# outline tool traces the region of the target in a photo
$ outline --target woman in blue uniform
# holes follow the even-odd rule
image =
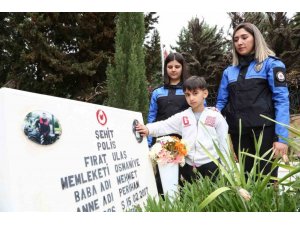
[[[274,157],[279,157],[287,154],[288,145],[284,139],[288,137],[288,131],[285,127],[274,123],[260,116],[262,114],[281,123],[289,124],[289,103],[288,90],[286,80],[286,71],[284,63],[276,57],[274,52],[268,47],[261,33],[256,26],[250,23],[241,23],[234,29],[232,41],[233,41],[233,64],[224,70],[219,89],[216,106],[226,117],[229,127],[229,132],[231,135],[234,151],[238,156],[239,140],[239,121],[241,118],[242,129],[241,136],[240,149],[255,155],[254,136],[258,139],[260,132],[263,131],[263,139],[260,151],[261,156],[267,151],[273,148]],[[260,170],[263,174],[267,174],[271,172],[272,176],[277,177],[278,172],[278,168],[271,170],[271,164],[261,160],[260,165]],[[254,160],[252,157],[246,157],[245,164],[245,173],[250,172],[253,166]],[[266,158],[270,158],[270,154]]]
[[[152,92],[150,103],[148,117],[148,123],[164,120],[175,114],[184,110],[188,108],[189,106],[186,101],[182,86],[184,82],[189,76],[186,63],[184,57],[179,53],[175,52],[170,54],[165,58],[164,65],[164,85],[159,87]],[[159,194],[163,194],[162,186],[158,169],[157,170],[156,177],[156,181]],[[148,144],[150,148],[155,142],[155,139],[151,137],[148,137]],[[170,134],[169,135],[177,136],[179,135]]]

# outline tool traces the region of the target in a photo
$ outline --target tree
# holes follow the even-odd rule
[[[293,17],[291,20],[290,26],[291,26],[293,32],[291,33],[293,33],[292,37],[294,44],[294,48],[298,49],[299,51],[300,47],[300,14],[298,11]]]
[[[155,28],[154,24],[158,23],[158,20],[159,16],[155,15],[158,13],[154,12],[148,12],[150,13],[145,13],[144,17],[145,27],[145,37],[147,40],[149,33],[150,35],[151,31],[155,29]]]
[[[18,79],[18,74],[19,68],[24,67],[24,66],[20,59],[21,53],[25,47],[23,39],[16,28],[16,25],[20,24],[24,19],[25,13],[0,13],[0,27],[1,31],[0,40],[0,49],[1,47],[0,56],[0,85],[2,86],[4,85],[8,87],[13,87],[13,88],[17,87],[20,82]]]
[[[229,12],[231,13],[227,13],[231,20],[231,25],[230,25],[233,29],[239,24],[243,22],[248,22],[253,23],[259,28],[262,33],[266,30],[266,18],[267,20],[265,13],[259,12]]]
[[[227,48],[228,49],[226,40],[223,36],[223,30],[217,31],[217,26],[211,27],[206,24],[204,20],[201,21],[197,18],[192,18],[188,24],[188,28],[183,28],[179,37],[179,41],[177,43],[179,47],[174,49],[178,52],[181,52],[184,56],[188,64],[191,75],[204,76],[209,86],[209,90],[210,94],[207,100],[209,105],[213,105],[215,104],[217,89],[223,71],[227,65],[229,57],[226,53]]]
[[[300,79],[300,14],[298,11],[291,19],[289,24],[290,34],[291,48],[286,51],[284,51],[281,55],[287,65],[291,68],[290,71],[288,78],[292,79],[290,80]]]
[[[8,23],[7,27],[10,27],[10,32],[6,37],[12,41],[13,48],[6,47],[6,49],[12,49],[9,54],[14,54],[15,62],[10,62],[8,75],[5,81],[7,85],[13,84],[13,88],[51,95],[98,103],[102,103],[105,96],[103,93],[103,88],[106,77],[105,70],[109,59],[113,54],[114,48],[115,22],[114,20],[116,13],[15,13],[7,15],[4,19]]]
[[[107,81],[108,99],[107,103],[109,106],[142,112],[144,116],[147,115],[148,105],[148,100],[147,85],[145,73],[145,59],[143,46],[145,33],[143,13],[130,13],[126,12],[124,13],[119,13],[117,21],[117,28],[115,40],[116,50],[114,57],[114,62],[108,66],[107,71],[108,80]]]
[[[151,91],[156,87],[161,84],[163,79],[162,76],[162,64],[161,49],[160,38],[159,33],[157,29],[155,29],[151,37],[151,40],[145,44],[146,54],[145,53],[146,74],[147,80],[149,84],[148,90]]]

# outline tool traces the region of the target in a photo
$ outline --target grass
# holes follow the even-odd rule
[[[238,153],[239,163],[236,162],[232,153],[224,155],[215,143],[215,148],[223,163],[221,164],[202,146],[207,155],[219,166],[220,172],[217,178],[214,182],[207,178],[197,174],[198,178],[191,183],[185,182],[183,186],[174,198],[170,200],[167,195],[165,199],[149,196],[143,207],[138,206],[136,211],[157,212],[300,212],[300,178],[295,176],[300,170],[299,164],[292,164],[286,165],[280,158],[272,162],[271,158],[267,159],[259,156],[259,151],[263,138],[261,134],[258,140],[254,140],[256,148],[256,154],[252,155],[239,148],[239,155]],[[288,172],[284,177],[280,178],[273,177],[269,174],[265,175],[261,173],[263,169],[258,166],[261,159],[272,163],[272,168],[279,167],[286,169]],[[245,178],[244,167],[244,161],[246,156],[254,157],[254,166],[248,175],[248,179]],[[300,131],[290,126],[284,125],[286,127],[300,137]],[[291,145],[294,140],[285,140]]]

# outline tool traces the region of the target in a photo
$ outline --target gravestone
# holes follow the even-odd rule
[[[143,206],[148,196],[158,196],[151,162],[148,156],[147,140],[141,137],[134,129],[137,122],[143,122],[141,113],[72,100],[38,94],[6,88],[0,88],[0,211],[134,211],[136,205]]]

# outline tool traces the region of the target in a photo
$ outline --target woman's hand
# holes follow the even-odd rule
[[[280,142],[274,142],[273,145],[274,158],[282,157],[283,161],[286,163],[288,163],[288,159],[287,155],[288,149],[288,145]]]
[[[148,128],[144,125],[139,123],[139,124],[136,125],[136,131],[140,133],[141,136],[148,136],[149,135],[149,131]]]

